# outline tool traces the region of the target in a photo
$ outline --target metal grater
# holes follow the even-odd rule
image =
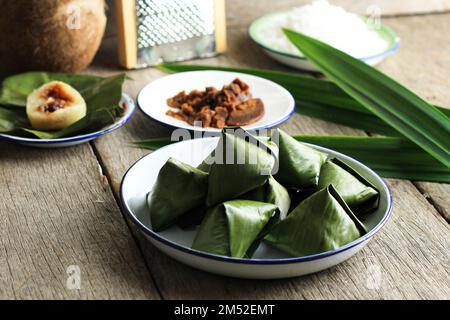
[[[118,15],[119,43],[119,54],[122,65],[128,68],[139,68],[167,62],[181,61],[196,58],[210,57],[225,50],[225,15],[224,0],[116,0],[116,7]]]

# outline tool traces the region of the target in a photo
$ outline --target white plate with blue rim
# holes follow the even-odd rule
[[[248,32],[250,37],[268,56],[285,65],[302,70],[318,72],[319,70],[312,64],[300,53],[293,53],[286,50],[281,50],[273,46],[264,35],[267,27],[272,25],[277,21],[282,21],[291,11],[281,11],[262,16],[253,21],[249,27]],[[368,64],[374,66],[396,52],[400,46],[400,39],[394,31],[386,25],[380,24],[376,31],[382,39],[384,39],[386,43],[386,48],[383,50],[370,56],[360,57],[356,57]]]
[[[259,98],[263,101],[265,112],[262,118],[251,124],[242,126],[243,129],[250,130],[261,130],[275,127],[288,120],[293,114],[295,110],[295,101],[291,94],[283,87],[269,80],[252,75],[242,73],[211,70],[204,70],[202,71],[191,71],[172,74],[158,79],[150,83],[141,90],[137,98],[137,102],[138,106],[144,115],[164,125],[194,131],[198,131],[214,133],[219,133],[221,129],[208,127],[194,126],[188,123],[167,115],[166,113],[170,108],[167,104],[167,99],[172,97],[183,91],[189,92],[192,90],[203,90],[207,87],[215,87],[219,89],[238,78],[247,83],[254,98]]]
[[[356,240],[338,249],[317,254],[299,257],[291,257],[262,242],[251,259],[226,257],[203,252],[190,248],[197,231],[193,230],[183,230],[176,226],[170,228],[162,232],[154,232],[151,227],[150,215],[147,208],[147,195],[154,185],[160,169],[171,156],[194,166],[198,166],[209,153],[216,148],[219,137],[189,140],[172,144],[162,148],[138,160],[126,173],[121,183],[120,194],[122,206],[125,213],[145,239],[167,255],[189,266],[212,273],[231,277],[253,279],[274,279],[294,277],[318,272],[336,265],[350,258],[365,246],[381,229],[389,219],[392,209],[392,198],[390,190],[384,181],[375,172],[356,160],[337,152],[314,145],[310,146],[339,159],[350,166],[379,190],[380,196],[378,209],[367,217],[364,223],[369,232]]]
[[[44,148],[50,148],[69,147],[85,143],[105,134],[109,133],[123,126],[130,120],[136,109],[135,104],[132,98],[126,94],[122,94],[122,99],[120,103],[122,107],[123,111],[121,115],[115,119],[114,123],[111,124],[97,131],[68,137],[53,139],[43,139],[23,137],[6,134],[0,134],[0,139],[11,141],[28,146]]]

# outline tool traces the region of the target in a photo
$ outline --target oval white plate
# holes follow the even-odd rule
[[[43,148],[52,148],[67,147],[85,143],[119,128],[128,122],[136,110],[135,104],[132,98],[126,94],[123,94],[121,103],[126,105],[125,111],[122,116],[116,119],[114,123],[98,131],[94,132],[71,137],[52,139],[42,139],[21,137],[5,134],[0,134],[0,138],[18,143],[24,145]]]
[[[290,11],[281,11],[262,16],[251,23],[248,32],[251,39],[264,50],[265,53],[275,60],[281,63],[297,69],[309,71],[319,71],[316,67],[307,60],[304,56],[286,51],[279,50],[270,45],[264,36],[262,30],[269,24],[280,19],[283,19]],[[396,52],[399,48],[400,44],[400,40],[396,33],[390,28],[384,25],[380,25],[378,32],[381,37],[388,43],[388,47],[383,51],[368,57],[360,57],[358,58],[370,65],[374,66],[382,61],[390,55]]]
[[[144,237],[163,252],[175,259],[190,266],[209,272],[232,277],[260,279],[269,279],[293,277],[317,272],[338,264],[349,258],[366,245],[369,241],[382,227],[387,221],[390,216],[392,207],[391,193],[384,181],[374,172],[361,163],[349,157],[331,150],[312,145],[313,148],[323,151],[338,158],[352,167],[375,186],[380,192],[380,205],[376,212],[372,213],[364,222],[369,231],[366,235],[336,250],[308,256],[293,258],[263,243],[259,247],[252,259],[240,259],[215,255],[195,250],[190,248],[195,235],[195,231],[185,231],[175,226],[163,232],[157,233],[152,231],[146,200],[146,196],[153,187],[160,169],[170,156],[194,166],[198,165],[216,146],[219,138],[203,138],[176,143],[162,148],[144,157],[135,163],[127,172],[122,181],[120,193],[123,208],[126,214],[137,227]]]
[[[178,73],[166,76],[152,82],[143,88],[139,94],[137,100],[138,106],[145,115],[163,124],[171,126],[195,131],[212,132],[220,132],[220,129],[210,128],[195,127],[185,122],[166,115],[166,111],[170,109],[167,104],[167,99],[174,96],[183,90],[187,92],[195,89],[202,90],[209,86],[213,86],[219,89],[224,85],[228,84],[236,78],[239,78],[250,86],[250,90],[254,97],[262,99],[265,107],[265,115],[255,123],[242,127],[248,130],[257,130],[274,127],[289,119],[295,110],[295,102],[291,94],[285,89],[279,85],[271,81],[255,76],[241,73],[221,71],[194,71]]]

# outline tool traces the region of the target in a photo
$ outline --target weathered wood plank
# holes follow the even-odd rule
[[[71,148],[54,150],[35,149],[18,146],[1,141],[0,146],[0,299],[126,299],[159,298],[142,258],[117,206],[108,184],[101,172],[97,161],[89,144]],[[72,265],[80,267],[80,290],[72,290],[65,285],[68,278],[67,268]]]
[[[450,84],[450,65],[448,57],[442,53],[450,51],[450,41],[445,41],[442,37],[442,32],[450,33],[450,14],[440,15],[409,17],[405,19],[385,19],[384,21],[395,29],[401,37],[401,48],[393,59],[388,59],[380,65],[380,69],[410,88],[428,101],[446,107],[450,107],[450,95],[448,91]],[[431,202],[446,220],[450,222],[450,184],[444,184],[420,182],[415,182],[416,186],[429,198]]]
[[[164,298],[345,298],[435,298],[446,299],[450,298],[449,258],[450,240],[448,236],[449,226],[410,181],[389,180],[389,184],[393,190],[395,205],[393,217],[384,230],[360,253],[342,265],[315,275],[294,279],[278,281],[248,281],[225,278],[212,275],[186,267],[163,255],[140,239],[141,245],[146,254],[148,266]],[[116,190],[122,176],[128,166],[147,152],[126,146],[129,141],[167,135],[170,131],[138,114],[124,129],[96,141],[95,146],[101,156]],[[244,27],[230,29],[230,49],[226,55],[196,63],[275,68],[281,67],[263,55],[256,46],[250,44],[246,35]],[[291,133],[322,134],[363,134],[359,131],[310,118],[296,115],[281,127]],[[151,69],[129,72],[134,82],[128,82],[127,89],[133,96],[149,80],[162,76],[159,71]],[[392,58],[390,63],[398,69],[403,71],[411,62],[398,56]],[[103,63],[111,58],[111,52],[105,49],[97,59]],[[418,37],[423,36],[425,31],[413,29]],[[402,23],[409,24],[409,18],[401,18]],[[102,72],[101,68],[92,68],[91,71]]]

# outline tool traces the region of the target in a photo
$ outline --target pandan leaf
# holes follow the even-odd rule
[[[153,231],[161,231],[171,226],[185,213],[202,205],[207,193],[208,174],[176,159],[170,158],[161,169],[159,173],[155,184],[147,199],[152,227]]]
[[[302,256],[315,254],[337,249],[357,239],[367,232],[364,226],[354,215],[332,186],[330,186],[318,191],[303,201],[283,220],[279,222],[265,238],[268,243],[281,250],[293,256]]]
[[[314,135],[293,135],[296,140],[317,145],[337,151],[354,158],[364,163],[383,177],[388,178],[406,179],[410,180],[444,182],[450,183],[450,169],[424,151],[416,145],[402,138],[386,137],[346,136]],[[153,150],[174,142],[168,138],[156,138],[147,140],[132,142],[137,147]]]

